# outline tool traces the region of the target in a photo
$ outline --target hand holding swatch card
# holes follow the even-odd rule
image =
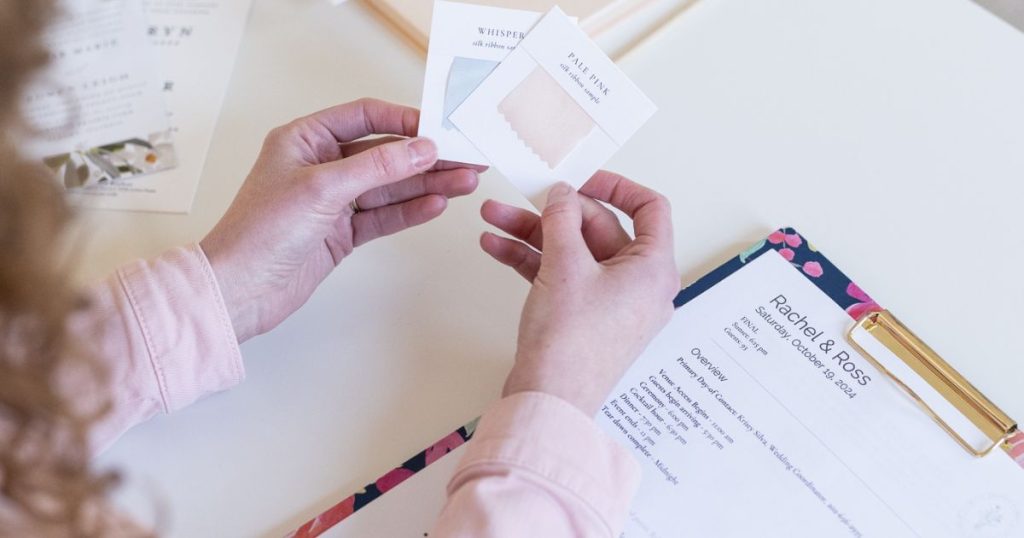
[[[494,166],[536,205],[542,206],[544,194],[552,184],[563,180],[579,188],[654,114],[656,107],[564,12],[556,6],[531,27],[538,17],[536,13],[438,1],[435,7],[424,92],[420,135],[435,138],[443,159]]]

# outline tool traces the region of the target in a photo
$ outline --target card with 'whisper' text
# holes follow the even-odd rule
[[[488,164],[487,160],[473,144],[451,123],[449,116],[478,86],[519,43],[542,16],[539,12],[494,7],[438,0],[434,6],[421,109],[419,135],[431,138],[438,145],[439,157],[445,160],[473,164]]]

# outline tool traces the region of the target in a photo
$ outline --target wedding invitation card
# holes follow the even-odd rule
[[[251,0],[142,0],[147,18],[146,32],[156,49],[163,90],[178,151],[178,166],[174,169],[150,176],[130,189],[122,187],[110,198],[104,201],[97,199],[80,201],[91,207],[144,210],[180,213],[189,211],[192,205],[224,100],[233,74],[235,61],[246,27]]]
[[[579,188],[657,111],[655,106],[573,21],[556,6],[543,17],[522,41],[453,113],[449,118],[490,162],[538,207],[543,206],[543,197],[549,187],[560,180]]]
[[[88,208],[182,213],[190,210],[247,19],[250,0],[66,0],[60,19],[47,36],[53,56],[52,69],[27,93],[24,111],[30,123],[40,134],[27,150],[45,161],[68,189],[68,197],[72,204]]]
[[[51,55],[51,66],[26,94],[22,111],[34,132],[26,151],[45,161],[69,191],[80,192],[174,167],[177,159],[158,74],[156,54],[147,37],[142,5],[136,0],[65,0],[61,5],[62,15],[46,33],[45,40]]]

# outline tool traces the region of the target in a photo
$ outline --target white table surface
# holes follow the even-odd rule
[[[1023,281],[1024,247],[1024,35],[967,0],[835,0],[756,2],[704,0],[620,63],[662,109],[608,166],[667,193],[674,204],[677,261],[685,281],[694,279],[778,225],[796,226],[862,286],[896,313],[1011,415],[1024,419]],[[308,304],[275,331],[244,344],[248,381],[172,416],[158,418],[129,432],[101,461],[133,477],[121,496],[128,507],[143,514],[154,501],[167,512],[166,536],[280,536],[474,416],[497,394],[513,353],[517,320],[527,285],[478,251],[479,204],[488,197],[526,204],[495,172],[487,173],[476,195],[456,202],[438,222],[361,248],[326,281]],[[91,229],[81,272],[84,277],[102,276],[124,261],[201,238],[223,212],[245,176],[267,130],[304,113],[367,95],[417,105],[424,60],[357,1],[334,8],[322,0],[256,0],[193,210],[189,215],[90,212],[83,221]]]

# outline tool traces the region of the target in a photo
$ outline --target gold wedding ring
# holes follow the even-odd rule
[[[362,210],[359,205],[356,199],[353,199],[349,204],[353,214],[357,214],[361,212]]]

